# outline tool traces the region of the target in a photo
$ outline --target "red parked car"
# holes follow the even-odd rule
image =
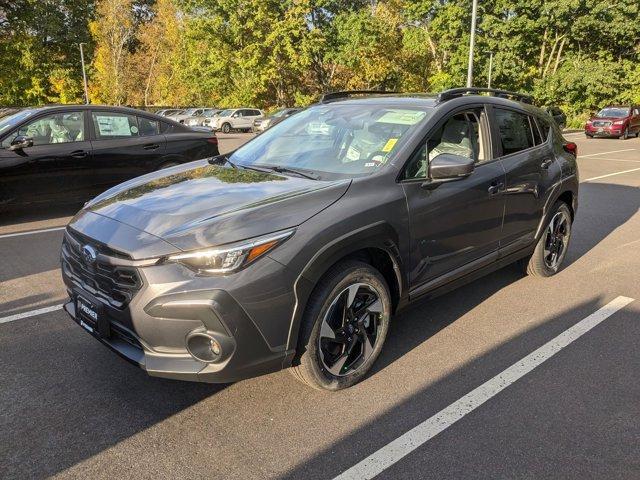
[[[585,134],[589,139],[595,136],[612,137],[620,138],[624,140],[633,136],[639,137],[640,131],[640,106],[609,106],[602,109],[587,121],[585,127]]]

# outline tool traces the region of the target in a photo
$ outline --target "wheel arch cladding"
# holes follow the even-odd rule
[[[573,221],[575,218],[574,204],[573,203],[574,193],[570,190],[566,190],[558,196],[557,201],[561,201],[565,203],[566,203],[569,208],[571,215]]]
[[[369,264],[378,270],[385,279],[390,291],[394,312],[406,294],[406,274],[402,266],[400,253],[398,247],[398,235],[390,225],[384,222],[380,222],[356,230],[342,237],[338,238],[324,247],[307,263],[295,285],[297,304],[292,318],[291,329],[288,342],[288,348],[297,348],[300,325],[305,312],[308,300],[322,277],[335,265],[348,259],[357,259]]]

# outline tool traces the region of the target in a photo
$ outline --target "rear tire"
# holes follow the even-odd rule
[[[520,261],[520,264],[526,274],[541,277],[548,277],[556,274],[559,270],[567,252],[571,236],[572,218],[569,208],[566,203],[560,201],[555,204],[549,221],[531,256]]]
[[[291,371],[298,380],[315,389],[336,391],[352,386],[364,378],[381,352],[389,328],[392,306],[389,289],[383,276],[370,265],[360,261],[350,260],[338,264],[331,268],[319,282],[310,297],[302,320],[298,345],[298,356]]]

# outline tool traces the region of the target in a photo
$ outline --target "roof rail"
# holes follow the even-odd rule
[[[473,87],[463,87],[459,88],[455,88],[443,91],[437,97],[437,102],[442,102],[468,94],[474,94],[487,93],[493,96],[504,98],[511,98],[515,100],[530,104],[533,103],[533,97],[529,95],[521,93],[498,89]]]
[[[376,95],[395,94],[399,93],[394,91],[374,90],[351,90],[349,91],[339,91],[327,93],[323,94],[320,99],[320,103],[325,103],[349,97],[355,95]]]

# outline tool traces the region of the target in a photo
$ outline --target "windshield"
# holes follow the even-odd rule
[[[226,109],[228,110],[224,110],[219,113],[218,114],[219,117],[227,117],[231,116],[231,115],[234,110],[230,109]]]
[[[288,118],[241,147],[231,155],[230,160],[239,165],[282,167],[310,171],[321,177],[348,177],[366,175],[385,165],[401,140],[421,122],[431,115],[432,110],[401,108],[367,104],[334,104],[311,107]]]
[[[203,113],[203,116],[208,118],[211,117],[216,114],[217,110],[213,109],[209,110],[205,110]]]
[[[10,130],[33,113],[34,113],[34,110],[24,109],[25,110],[20,110],[4,117],[0,118],[0,135]]]
[[[611,107],[609,108],[605,108],[598,112],[595,116],[600,118],[604,117],[623,118],[629,115],[629,110],[626,108]]]

